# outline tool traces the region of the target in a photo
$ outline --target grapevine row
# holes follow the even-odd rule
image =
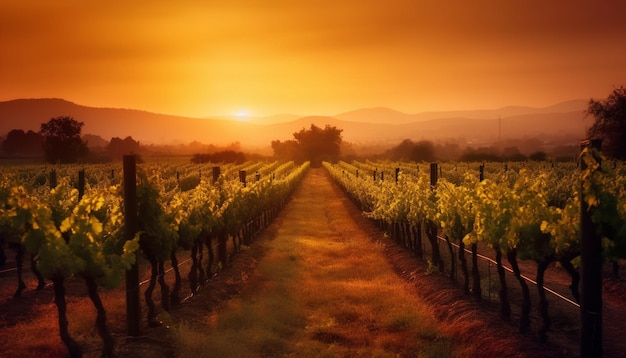
[[[215,166],[198,168],[148,164],[139,166],[137,188],[137,234],[129,241],[125,234],[126,217],[123,212],[124,204],[121,181],[122,171],[120,166],[58,167],[33,170],[19,168],[3,171],[0,181],[0,244],[16,248],[18,254],[31,254],[32,267],[41,277],[52,281],[59,315],[60,336],[72,357],[82,356],[82,349],[69,334],[65,298],[65,282],[70,276],[84,280],[90,297],[97,311],[96,326],[103,341],[103,356],[111,356],[114,344],[106,324],[106,314],[97,289],[120,287],[125,274],[137,261],[138,253],[150,263],[152,272],[145,296],[148,324],[157,325],[156,308],[151,296],[157,280],[161,286],[161,305],[165,311],[181,301],[179,295],[181,280],[176,254],[177,250],[190,250],[193,263],[189,276],[192,294],[211,276],[211,271],[228,266],[230,259],[226,247],[227,241],[232,240],[235,251],[250,243],[256,233],[266,227],[284,204],[308,168],[308,164],[248,162],[241,166],[224,166],[223,176],[201,175],[203,169],[210,174]],[[174,287],[170,290],[163,278],[165,262],[170,260],[176,275]],[[199,175],[197,185],[184,187],[180,177],[190,177],[193,171]],[[197,255],[205,245],[210,257],[205,272]],[[245,173],[246,170],[255,173],[254,178],[230,177],[229,173]],[[74,175],[65,175],[78,169],[83,187],[78,187]],[[25,287],[19,278],[17,296]],[[126,290],[139,290],[138,286]]]
[[[615,262],[626,257],[626,177],[623,164],[617,165],[607,162],[602,167],[598,152],[584,151],[582,157],[589,168],[581,173],[574,163],[527,163],[515,165],[491,164],[487,170],[482,163],[438,164],[374,162],[340,162],[336,164],[323,163],[329,173],[370,218],[374,219],[402,245],[414,252],[419,257],[424,257],[423,242],[430,242],[432,248],[429,263],[442,272],[449,272],[452,281],[460,280],[464,291],[480,300],[482,296],[477,260],[478,247],[487,246],[493,250],[500,280],[499,291],[502,319],[511,320],[511,312],[504,275],[503,258],[509,262],[520,285],[523,297],[520,331],[524,332],[530,330],[530,293],[519,267],[518,258],[535,261],[542,325],[538,335],[544,341],[550,324],[543,281],[544,272],[553,262],[558,262],[572,277],[571,291],[574,298],[579,299],[577,267],[580,253],[580,197],[594,209],[593,220],[603,243],[603,252],[606,259]],[[445,267],[438,243],[438,237],[444,237],[451,259],[449,270]],[[466,257],[466,247],[471,253],[471,268]],[[456,277],[458,265],[462,274],[461,278]],[[457,256],[453,252],[453,245],[459,247]]]

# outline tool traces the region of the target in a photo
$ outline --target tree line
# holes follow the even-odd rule
[[[69,163],[83,161],[94,161],[94,157],[87,146],[87,142],[81,138],[81,131],[84,124],[68,116],[60,116],[41,124],[40,132],[26,131],[16,129],[9,132],[1,147],[5,154],[15,157],[44,157],[48,163]],[[468,161],[509,161],[548,160],[548,154],[540,150],[525,156],[514,144],[477,148],[467,148],[463,150],[456,144],[436,145],[426,140],[415,142],[407,138],[396,146],[372,157],[376,159],[423,161],[447,160]],[[320,166],[323,161],[335,162],[340,159],[346,159],[350,154],[342,152],[342,129],[328,125],[323,128],[311,124],[310,128],[293,133],[293,139],[284,141],[276,140],[270,142],[274,158],[279,160],[310,161],[312,166]],[[603,140],[602,151],[609,159],[626,160],[626,90],[623,86],[615,89],[605,100],[590,99],[585,115],[594,117],[594,123],[589,129],[586,136]],[[139,142],[130,137],[123,138],[112,138],[103,151],[109,159],[119,159],[122,155],[131,153],[138,154],[142,147]],[[197,162],[215,161],[238,162],[245,160],[247,155],[235,150],[229,149],[216,154],[198,153],[193,156],[192,161]],[[555,148],[552,159],[574,159],[578,152],[577,144],[566,148]]]
[[[47,123],[42,123],[39,132],[16,129],[10,131],[2,143],[2,151],[10,157],[44,158],[48,163],[73,163],[83,161],[101,161],[109,158],[114,159],[120,158],[125,154],[138,153],[140,149],[140,143],[129,136],[123,139],[118,137],[113,137],[104,149],[105,158],[96,158],[96,154],[91,152],[86,141],[80,136],[84,123],[80,122],[69,116],[60,116],[50,119]]]

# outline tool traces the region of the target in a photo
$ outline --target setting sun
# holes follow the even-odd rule
[[[239,120],[237,121],[247,122],[249,119],[249,111],[245,109],[238,109],[234,114],[235,119]]]

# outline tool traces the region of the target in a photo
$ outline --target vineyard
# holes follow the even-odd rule
[[[132,156],[128,166],[100,166],[8,167],[4,168],[0,189],[3,205],[0,212],[1,263],[2,268],[0,293],[3,305],[12,298],[19,299],[27,288],[23,275],[25,255],[37,282],[35,290],[44,289],[47,280],[52,282],[61,338],[71,357],[83,356],[83,348],[70,334],[68,327],[74,314],[67,311],[66,286],[82,281],[97,312],[96,327],[102,342],[102,356],[112,356],[114,343],[106,322],[105,302],[100,298],[99,289],[113,289],[124,285],[127,297],[127,315],[129,335],[133,335],[144,319],[151,327],[160,325],[159,315],[193,295],[210,277],[229,265],[233,256],[247,246],[258,232],[265,228],[282,207],[308,167],[308,163],[297,165],[292,162],[249,162],[239,165],[201,165],[135,164]],[[140,289],[145,298],[146,318],[138,317],[138,299]],[[165,262],[170,263],[175,279],[165,282]],[[180,267],[189,267],[186,277],[189,287],[183,289]],[[160,297],[155,300],[152,296],[158,282]],[[139,283],[139,275],[149,276]],[[136,272],[135,281],[129,273]],[[129,199],[128,188],[134,195]],[[7,283],[10,276],[14,285]]]
[[[580,289],[581,274],[579,267],[585,250],[581,250],[581,210],[590,214],[594,232],[601,240],[602,262],[608,262],[612,276],[619,277],[620,260],[626,259],[626,169],[622,163],[606,162],[602,165],[598,152],[588,149],[583,152],[583,168],[578,168],[576,163],[466,164],[429,164],[376,162],[341,162],[337,164],[324,164],[335,180],[361,209],[397,242],[418,257],[427,260],[433,272],[445,273],[467,293],[479,300],[499,300],[501,319],[512,321],[511,299],[520,309],[518,320],[520,333],[531,331],[531,295],[538,306],[540,323],[537,332],[539,339],[545,342],[553,322],[548,307],[548,293],[572,306],[565,325],[579,327],[578,306],[585,289]],[[556,264],[570,276],[569,292],[557,292],[544,286],[546,271]],[[538,289],[531,293],[531,284]],[[596,285],[602,285],[600,276]]]
[[[128,336],[135,336],[140,326],[160,327],[172,308],[185,302],[233,262],[235,256],[245,250],[278,213],[308,169],[308,162],[300,166],[292,162],[248,162],[239,165],[151,163],[135,165],[132,161],[123,165],[61,166],[8,166],[3,169],[0,188],[3,205],[0,210],[0,306],[10,307],[10,303],[26,299],[30,309],[26,312],[1,311],[0,327],[6,329],[28,318],[42,300],[54,299],[60,337],[71,357],[84,355],[84,337],[79,332],[93,328],[93,322],[71,322],[76,316],[67,303],[76,301],[76,286],[82,286],[96,313],[96,329],[102,356],[112,356],[115,342],[106,321],[126,322]],[[536,162],[512,163],[401,163],[363,161],[324,163],[326,170],[359,208],[399,245],[415,256],[427,262],[429,274],[444,274],[474,301],[498,302],[501,320],[517,324],[521,333],[533,333],[542,341],[581,330],[580,305],[587,293],[581,282],[581,237],[585,228],[581,207],[589,213],[596,237],[601,238],[601,258],[606,275],[619,277],[626,253],[626,168],[623,163],[601,161],[598,153],[587,149],[582,156],[584,164]],[[554,269],[569,277],[562,287],[550,286]],[[39,295],[44,287],[50,287],[53,297]],[[36,356],[60,355],[42,350]],[[126,304],[110,309],[112,300]]]

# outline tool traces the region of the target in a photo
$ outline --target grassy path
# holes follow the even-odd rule
[[[260,240],[265,253],[249,276],[243,271],[241,279],[247,282],[239,294],[221,304],[207,316],[180,323],[173,327],[177,354],[182,357],[202,356],[229,357],[347,357],[434,357],[463,356],[463,348],[445,333],[447,329],[437,322],[431,309],[420,300],[410,285],[396,274],[383,254],[384,245],[375,243],[352,218],[356,209],[331,181],[323,169],[312,169],[306,176],[290,202],[270,229]]]

